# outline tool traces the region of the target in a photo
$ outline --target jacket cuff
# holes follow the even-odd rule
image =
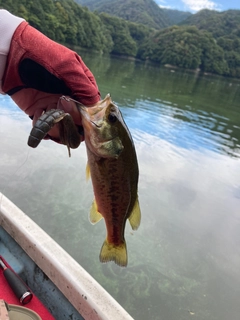
[[[2,85],[2,79],[5,69],[7,57],[9,50],[11,42],[12,37],[16,29],[19,25],[21,22],[25,21],[25,20],[19,17],[13,15],[9,12],[7,10],[1,9],[0,10],[0,36],[1,34],[0,41],[0,93],[3,93],[1,85]]]

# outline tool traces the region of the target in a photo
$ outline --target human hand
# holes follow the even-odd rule
[[[33,119],[33,125],[43,112],[52,109],[61,108],[66,112],[70,113],[76,125],[81,125],[81,118],[76,106],[74,103],[62,103],[60,108],[58,102],[60,96],[65,95],[69,96],[78,101],[84,105],[89,106],[96,104],[100,99],[100,94],[94,76],[81,59],[76,53],[44,36],[44,35],[28,25],[27,22],[22,22],[17,28],[13,35],[8,56],[8,62],[4,74],[2,84],[2,89],[5,93],[9,94],[19,107]],[[58,140],[58,133],[57,128],[53,128],[49,134],[54,140]]]
[[[28,114],[33,114],[31,115],[33,126],[40,116],[45,112],[52,109],[60,109],[65,111],[65,113],[69,113],[72,117],[74,122],[78,127],[82,125],[81,115],[77,108],[76,103],[71,100],[59,99],[62,96],[57,94],[52,94],[41,92],[37,90],[28,88],[29,89],[23,89],[12,95],[12,98],[17,105]],[[48,133],[47,137],[57,142],[61,142],[59,138],[59,130],[58,126],[54,126]],[[83,135],[80,135],[80,140],[83,141]]]

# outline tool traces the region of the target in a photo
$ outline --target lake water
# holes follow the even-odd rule
[[[113,99],[120,107],[134,139],[140,168],[139,195],[142,214],[141,228],[133,233],[128,224],[126,230],[129,263],[127,268],[121,268],[112,263],[100,264],[98,257],[105,235],[105,226],[103,220],[94,226],[89,223],[88,214],[93,196],[91,182],[85,182],[86,151],[84,143],[68,157],[67,148],[49,141],[43,141],[37,149],[31,149],[26,145],[32,122],[14,104],[7,96],[0,96],[0,190],[34,220],[68,252],[137,320],[207,320],[239,320],[240,314],[240,105],[240,81],[211,76],[201,77],[191,73],[158,68],[146,64],[83,53],[83,58],[95,75],[103,97],[110,92]]]

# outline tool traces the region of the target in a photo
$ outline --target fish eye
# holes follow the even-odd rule
[[[113,114],[110,113],[108,116],[108,119],[110,123],[115,123],[117,119],[117,117]]]

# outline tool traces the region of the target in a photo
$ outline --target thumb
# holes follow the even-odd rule
[[[58,100],[57,109],[63,110],[67,113],[68,113],[72,116],[73,120],[76,125],[81,126],[82,124],[81,115],[77,107],[75,102],[73,100],[69,99],[61,99],[61,98]]]

